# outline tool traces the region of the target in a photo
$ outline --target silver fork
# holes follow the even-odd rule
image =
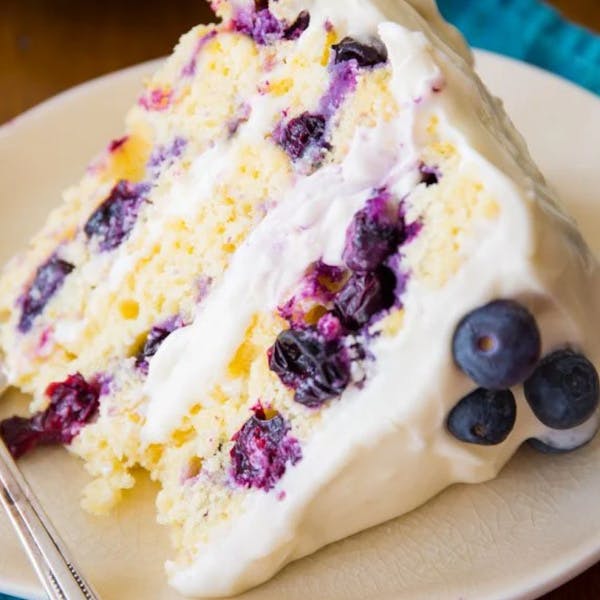
[[[4,507],[45,590],[51,600],[99,600],[99,596],[94,591],[92,587],[85,579],[70,556],[65,544],[52,525],[30,487],[22,475],[5,445],[0,438],[0,502]]]

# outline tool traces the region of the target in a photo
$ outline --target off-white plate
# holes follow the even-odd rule
[[[570,578],[600,558],[600,435],[595,444],[568,456],[547,457],[524,448],[494,482],[475,486],[455,486],[413,513],[333,545],[286,568],[277,578],[243,597],[258,600],[435,600],[532,598]],[[58,200],[61,189],[78,178],[89,158],[111,138],[119,134],[124,112],[136,95],[142,77],[156,68],[153,62],[99,79],[56,97],[0,129],[0,219],[4,225],[0,239],[0,261],[8,257],[41,225],[44,215]],[[166,587],[161,565],[169,552],[166,532],[153,523],[152,485],[143,479],[111,518],[93,519],[78,509],[78,495],[86,476],[80,464],[61,449],[39,452],[22,463],[24,470],[50,515],[105,600],[174,600],[177,595]],[[480,70],[493,91],[505,99],[508,110],[529,142],[534,155],[576,217],[596,252],[600,251],[600,208],[598,146],[600,139],[600,99],[531,67],[489,54],[478,53]],[[0,518],[0,589],[33,598],[41,597],[40,589],[4,516]],[[11,399],[0,408],[3,415],[14,409],[19,399]]]

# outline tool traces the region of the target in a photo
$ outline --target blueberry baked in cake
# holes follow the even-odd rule
[[[26,249],[5,267],[0,284],[2,363],[10,384],[31,395],[30,417],[11,417],[0,425],[2,437],[16,457],[43,445],[61,443],[84,461],[92,479],[81,497],[85,510],[106,514],[134,484],[133,469],[144,468],[161,487],[157,500],[158,521],[171,528],[174,551],[166,570],[172,586],[191,597],[233,594],[265,581],[288,563],[338,539],[407,512],[454,482],[481,482],[494,477],[524,441],[547,453],[571,451],[590,441],[598,429],[600,273],[598,263],[534,165],[521,138],[475,74],[467,48],[429,1],[234,0],[212,2],[221,24],[197,27],[183,36],[174,53],[149,81],[127,117],[125,132],[96,157]]]

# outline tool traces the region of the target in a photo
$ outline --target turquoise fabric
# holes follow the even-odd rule
[[[508,55],[554,72],[600,95],[600,37],[582,28],[564,21],[555,10],[537,0],[438,0],[438,4],[445,17],[459,28],[473,46]],[[0,594],[0,600],[18,600],[11,597]]]
[[[531,63],[560,75],[600,95],[600,36],[564,20],[558,12],[548,5],[537,0],[438,0],[439,8],[446,18],[457,26],[473,46],[504,54]]]

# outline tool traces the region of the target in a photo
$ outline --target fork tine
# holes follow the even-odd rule
[[[57,533],[28,484],[17,467],[4,443],[0,439],[0,502],[4,507],[48,596],[53,600],[100,600],[98,596],[76,566],[75,562],[70,556],[64,542]]]

